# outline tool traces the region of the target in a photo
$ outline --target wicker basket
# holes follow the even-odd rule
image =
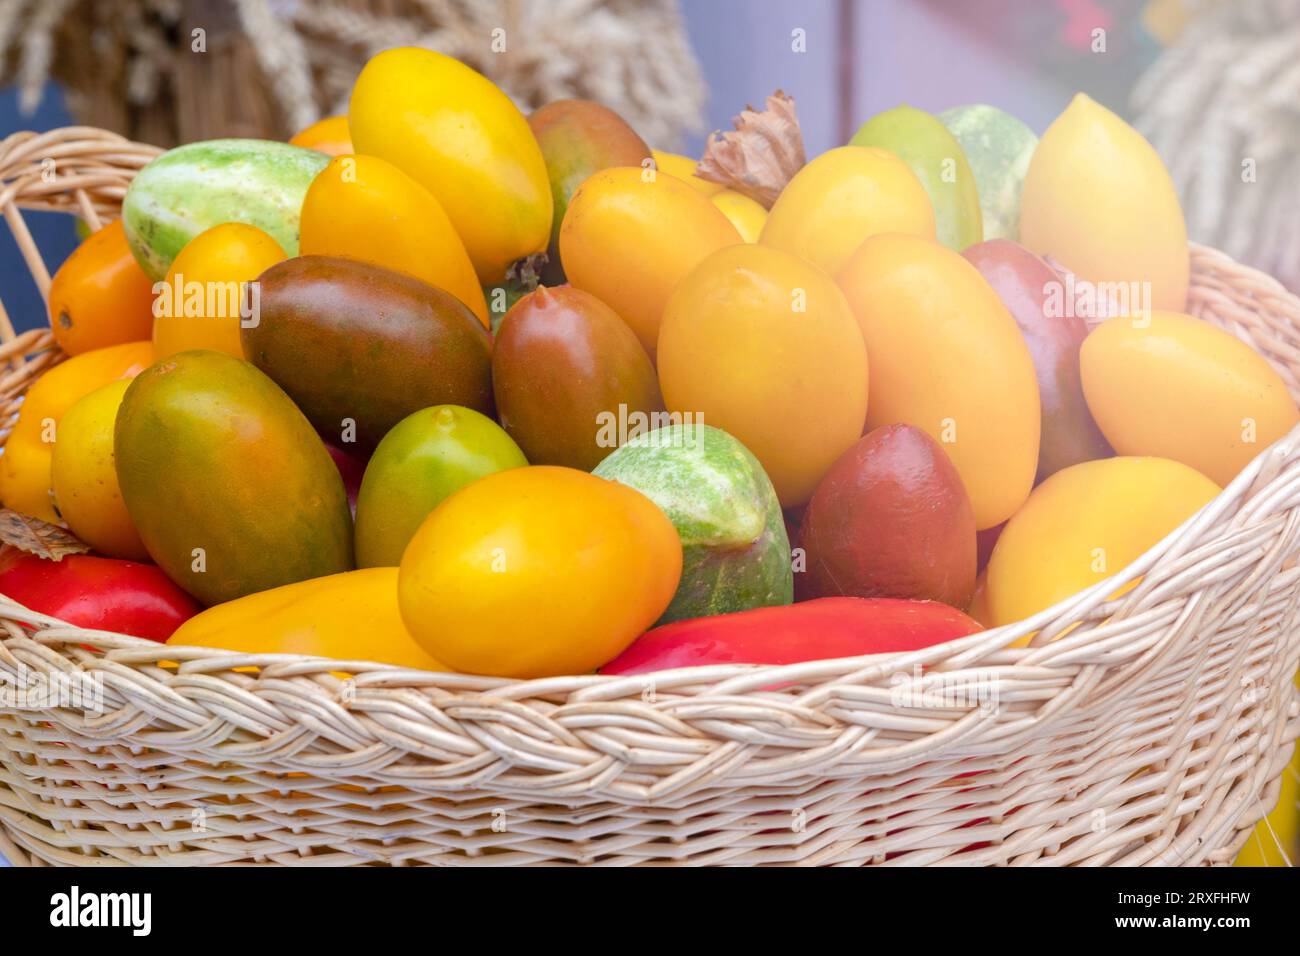
[[[1273,802],[1300,725],[1300,702],[1291,681],[1299,659],[1300,437],[1299,429],[1262,453],[1213,503],[1121,574],[1027,621],[918,652],[774,667],[717,666],[626,678],[580,676],[519,682],[283,655],[253,655],[181,648],[69,627],[0,598],[0,672],[87,673],[103,683],[104,709],[0,710],[0,852],[19,864],[366,864],[677,863],[1179,865],[1229,862]],[[70,129],[42,135],[16,134],[0,144],[1,207],[42,288],[49,283],[17,207],[65,209],[95,222],[114,213],[125,184],[153,150],[95,130]],[[1252,342],[1300,395],[1300,303],[1270,278],[1195,246],[1190,310]],[[56,359],[48,333],[9,333],[0,399],[10,413],[35,376]],[[1119,600],[1106,601],[1120,581],[1143,580]],[[1013,638],[1039,631],[1029,648],[1006,649]],[[43,181],[41,159],[56,158],[57,178]]]

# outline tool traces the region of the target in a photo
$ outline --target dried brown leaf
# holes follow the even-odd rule
[[[778,90],[766,99],[765,110],[757,111],[749,106],[733,120],[734,131],[712,133],[696,172],[700,178],[719,183],[750,197],[770,209],[785,186],[807,160],[793,98]]]
[[[68,555],[90,552],[91,548],[67,530],[39,519],[7,509],[0,509],[0,542],[45,559],[57,561]]]

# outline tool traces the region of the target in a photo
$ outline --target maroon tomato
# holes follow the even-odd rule
[[[967,247],[961,254],[973,264],[997,293],[1017,323],[1029,347],[1038,380],[1042,413],[1041,437],[1036,483],[1068,466],[1114,454],[1087,408],[1082,388],[1079,361],[1080,346],[1088,331],[1083,318],[1075,314],[1071,303],[1065,297],[1062,277],[1041,259],[1011,240],[995,239]]]
[[[352,513],[355,518],[357,498],[368,458],[359,457],[347,451],[342,450],[325,439],[325,446],[342,478]]]
[[[806,509],[798,539],[808,567],[796,577],[796,594],[801,598],[844,595],[935,600],[957,607],[968,606],[976,579],[976,526],[971,503],[957,470],[939,444],[920,428],[902,424],[877,427],[848,449],[822,478]]]
[[[591,294],[569,286],[541,288],[521,298],[504,317],[498,333],[492,357],[493,386],[501,425],[534,465],[559,465],[590,471],[608,455],[632,429],[648,431],[648,416],[664,408],[653,364],[633,331],[613,310]]]

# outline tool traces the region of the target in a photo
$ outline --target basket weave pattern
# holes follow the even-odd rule
[[[677,863],[1179,865],[1229,862],[1277,796],[1278,782],[1300,728],[1300,702],[1291,681],[1299,660],[1300,429],[1264,452],[1206,509],[1121,574],[1030,620],[917,652],[774,667],[716,666],[621,678],[578,676],[521,682],[410,671],[374,664],[176,647],[69,627],[0,598],[0,677],[87,673],[103,684],[103,710],[0,708],[0,852],[18,864],[356,864]],[[77,211],[95,224],[115,214],[126,182],[155,151],[88,128],[16,135],[0,143],[0,206],[44,292],[49,281],[17,208]],[[1251,342],[1300,395],[1300,302],[1271,279],[1195,245],[1189,310]],[[9,421],[25,389],[59,355],[43,331],[14,337],[9,327],[1,353],[0,408]],[[41,179],[42,159],[57,156],[55,181]],[[1037,631],[1030,648],[1007,649],[1015,637]],[[1120,584],[1141,577],[1135,588],[1108,602]]]

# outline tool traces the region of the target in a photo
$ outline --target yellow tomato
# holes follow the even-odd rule
[[[0,499],[7,508],[57,524],[60,519],[52,506],[51,463],[59,420],[81,397],[116,379],[133,377],[153,362],[150,342],[132,342],[82,353],[47,371],[29,389],[0,458]]]
[[[560,253],[569,283],[592,294],[613,308],[631,327],[653,358],[663,311],[674,286],[704,258],[721,247],[743,242],[740,234],[719,208],[678,178],[635,167],[619,167],[602,170],[585,180],[572,197],[560,231]]]
[[[97,551],[111,557],[148,562],[149,556],[126,509],[115,470],[114,449],[114,428],[117,411],[131,380],[119,379],[99,388],[77,401],[63,416],[58,425],[58,440],[53,450],[51,470],[52,486],[58,510],[71,531]]]
[[[1050,255],[1087,281],[1124,284],[1130,298],[1148,288],[1152,308],[1183,311],[1186,302],[1189,273],[1189,257],[1185,223],[1174,184],[1158,154],[1140,134],[1112,112],[1080,92],[1049,127],[1033,153],[1021,194],[1020,241],[1034,253]]]
[[[725,189],[722,184],[703,179],[695,174],[697,161],[686,156],[658,150],[651,150],[657,169],[681,179],[706,196],[711,196]]]
[[[148,338],[152,325],[153,284],[130,252],[121,219],[90,234],[57,270],[50,285],[48,303],[51,326],[55,339],[67,354],[74,355],[95,349]]]
[[[349,155],[355,152],[351,140],[348,124],[348,119],[344,114],[324,118],[298,132],[288,141],[292,145],[313,149],[331,156]]]
[[[482,286],[503,282],[508,265],[523,256],[547,249],[554,203],[543,155],[525,117],[502,91],[485,77],[451,57],[426,49],[407,47],[383,51],[366,63],[353,88],[349,111],[349,127],[357,152],[386,158],[428,189],[442,205],[468,251]]]
[[[901,422],[921,428],[938,441],[953,461],[968,491],[979,530],[993,527],[1010,516],[1028,497],[1036,473],[1040,428],[1040,403],[1034,364],[1019,328],[993,289],[964,257],[932,240],[902,235],[880,235],[867,240],[847,261],[838,278],[859,323],[872,364],[868,428]]]
[[[530,678],[590,672],[615,657],[660,616],[676,591],[682,564],[680,540],[670,520],[648,498],[632,488],[573,469],[550,466],[534,466],[497,472],[469,485],[445,500],[423,523],[402,556],[398,586],[401,613],[417,643],[459,671],[513,678]]]
[[[1138,558],[1218,494],[1220,488],[1201,473],[1179,462],[1155,457],[1118,457],[1085,462],[1056,472],[1035,489],[1021,509],[1011,517],[996,544],[987,569],[988,605],[994,627],[1021,620],[1117,573]]]
[[[459,298],[486,327],[490,327],[486,301],[470,258],[446,211],[432,193],[391,163],[371,155],[337,157],[313,180],[304,200],[301,216],[300,247],[303,255],[338,256],[374,264],[416,277]]]
[[[904,161],[888,151],[872,147],[845,146],[828,151],[807,164],[788,183],[769,212],[760,239],[761,243],[807,258],[833,276],[867,237],[882,233],[901,233],[933,239],[936,235],[935,212],[923,185]]]
[[[388,567],[358,570],[319,577],[259,592],[211,607],[184,623],[167,642],[174,645],[221,648],[244,653],[298,654],[379,663],[442,672],[448,669],[424,651],[411,637],[398,610],[398,569]]]
[[[767,218],[767,210],[755,200],[736,191],[725,189],[710,196],[711,201],[726,215],[746,242],[757,242]]]
[[[1119,317],[1106,321],[1087,337],[1080,352],[1082,383],[1088,406],[1104,435],[1118,453],[1126,455],[1154,455],[1184,462],[1224,486],[1257,454],[1300,422],[1300,412],[1280,376],[1261,356],[1237,337],[1189,315],[1155,311],[1148,319]]]
[[[237,222],[228,222],[207,229],[188,242],[173,261],[154,304],[153,346],[155,359],[194,349],[209,349],[244,358],[240,339],[242,310],[256,302],[246,292],[246,286],[268,268],[286,258],[284,250],[271,236],[254,226]]]
[[[867,351],[845,298],[829,277],[799,257],[761,245],[739,244],[714,252],[681,282],[668,303],[659,337],[659,375],[667,409],[696,416],[738,438],[763,463],[784,508],[805,503],[828,468],[862,433],[868,393]]]

